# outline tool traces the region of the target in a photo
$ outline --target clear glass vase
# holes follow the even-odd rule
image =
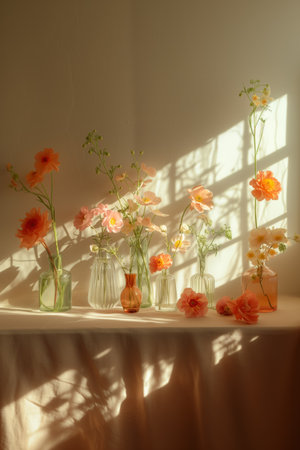
[[[39,278],[39,306],[41,311],[58,312],[66,311],[71,309],[71,297],[72,293],[71,274],[69,271],[62,269],[61,257],[55,257],[50,265],[50,270],[41,274]]]
[[[119,299],[119,288],[114,265],[110,255],[106,252],[103,252],[96,256],[95,257],[91,269],[91,273],[88,294],[88,302],[94,309],[111,309],[116,305]]]
[[[215,308],[215,301],[214,297],[215,289],[215,280],[214,278],[211,274],[205,273],[203,275],[199,274],[194,274],[191,278],[191,287],[194,291],[198,293],[202,293],[206,295],[208,302],[208,308]]]
[[[176,281],[174,275],[170,274],[167,270],[163,270],[161,274],[159,274],[156,280],[156,299],[155,306],[156,310],[165,311],[176,311],[177,297]]]
[[[142,293],[136,284],[136,274],[130,273],[125,275],[125,280],[126,284],[124,289],[122,290],[120,298],[121,302],[124,312],[129,313],[134,313],[139,311],[141,304],[142,297]]]
[[[198,255],[199,273],[194,274],[191,278],[190,283],[191,283],[191,287],[195,292],[205,294],[207,298],[208,302],[208,308],[215,308],[215,278],[210,274],[205,272],[205,260]]]
[[[141,307],[143,308],[152,307],[152,290],[148,260],[148,246],[146,241],[144,240],[141,242],[137,239],[131,243],[130,249],[131,267],[131,272],[136,274],[136,281],[138,286],[142,293],[142,300]]]
[[[256,294],[259,304],[260,312],[273,312],[277,310],[278,292],[278,277],[276,272],[275,272],[265,265],[261,265],[257,267],[252,267],[245,271],[242,275],[242,291],[249,290],[255,294]]]

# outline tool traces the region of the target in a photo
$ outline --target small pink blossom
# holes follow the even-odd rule
[[[231,301],[231,298],[228,296],[224,296],[218,300],[216,304],[216,310],[219,314],[224,315],[231,315],[233,314],[231,310],[228,305],[228,301]]]
[[[137,202],[141,205],[147,206],[150,205],[155,205],[161,202],[161,198],[156,196],[153,192],[149,191],[145,191],[143,196],[135,195],[135,198]]]
[[[235,300],[231,301],[231,300],[227,302],[227,305],[235,316],[236,319],[245,321],[248,324],[253,324],[257,322],[259,315],[259,304],[258,300],[256,296],[252,291],[246,290],[242,295]]]
[[[182,312],[184,312],[187,318],[198,317],[203,317],[207,313],[208,309],[208,303],[207,299],[205,295],[201,293],[197,293],[190,288],[185,288],[181,295],[181,296],[177,303],[177,308]]]
[[[126,235],[127,236],[135,229],[135,225],[131,224],[128,218],[125,218],[123,222],[122,233]]]
[[[152,214],[156,215],[157,216],[163,217],[167,217],[170,215],[168,214],[162,213],[160,210],[156,209],[151,209]]]
[[[146,174],[152,178],[156,176],[156,169],[152,167],[145,165],[147,164],[141,163],[141,168]]]
[[[138,205],[131,199],[127,199],[128,207],[130,212],[134,212],[138,209]]]
[[[94,213],[85,206],[83,206],[75,217],[73,223],[76,229],[82,231],[91,225],[92,220],[94,216]]]
[[[115,175],[115,180],[119,182],[121,182],[126,178],[126,174],[124,171],[123,173]]]
[[[107,210],[109,211],[106,211],[105,215],[102,221],[102,226],[106,228],[108,232],[113,233],[118,233],[122,228],[124,224],[121,214],[117,211]]]
[[[213,208],[213,204],[212,200],[213,196],[212,192],[204,188],[201,184],[191,189],[187,189],[190,194],[191,204],[191,209],[195,209],[196,210],[200,213],[210,210]]]

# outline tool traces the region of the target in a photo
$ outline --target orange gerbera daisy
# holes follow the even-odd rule
[[[173,262],[171,256],[168,254],[164,254],[162,253],[157,256],[152,256],[150,259],[149,266],[151,274],[152,273],[166,269],[167,269],[171,266]]]
[[[254,197],[259,201],[264,200],[264,199],[268,201],[272,199],[273,200],[278,200],[278,193],[282,190],[281,185],[279,181],[274,177],[272,171],[258,171],[256,178],[254,178],[248,183],[254,188],[251,192]]]
[[[43,239],[48,232],[51,224],[51,220],[48,220],[48,215],[46,211],[41,215],[40,209],[32,208],[21,221],[21,228],[17,230],[16,236],[20,238],[21,242],[20,247],[24,247],[28,249],[32,247],[38,243],[43,241]]]
[[[30,187],[31,188],[35,187],[35,186],[43,181],[43,174],[36,171],[31,171],[26,175],[26,179],[28,184]]]
[[[35,156],[35,168],[37,172],[43,175],[52,171],[53,170],[58,171],[60,163],[58,159],[59,157],[58,153],[55,153],[52,148],[47,148],[42,151],[37,153]]]

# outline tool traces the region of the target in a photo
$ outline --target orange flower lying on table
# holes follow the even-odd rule
[[[203,317],[207,313],[208,309],[208,303],[207,299],[205,295],[201,293],[197,293],[190,288],[185,288],[181,295],[181,296],[177,303],[177,307],[179,311],[184,312],[187,318],[199,317]]]

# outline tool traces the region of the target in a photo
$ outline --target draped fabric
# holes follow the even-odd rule
[[[284,298],[277,313],[262,314],[257,325],[245,325],[236,321],[231,317],[221,317],[211,310],[206,318],[186,319],[179,313],[161,313],[149,310],[128,316],[118,311],[103,313],[77,307],[64,315],[4,310],[0,311],[1,332],[0,337],[0,448],[4,450],[190,450],[196,449],[211,450],[297,450],[299,446],[300,317],[300,298]]]

